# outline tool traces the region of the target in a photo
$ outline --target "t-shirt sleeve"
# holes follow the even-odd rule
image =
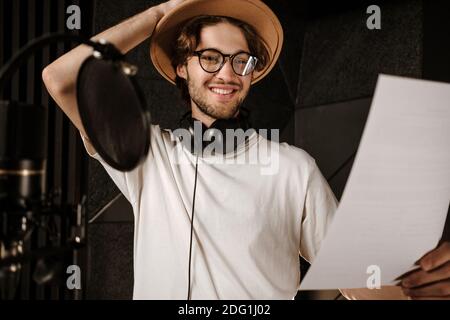
[[[80,133],[85,149],[89,156],[99,161],[113,181],[125,197],[130,203],[130,204],[134,205],[139,198],[139,195],[142,189],[143,179],[142,172],[143,162],[134,169],[132,171],[124,172],[113,168],[105,162],[100,155],[96,151],[95,153],[89,152],[88,143],[88,138],[85,137]]]
[[[310,158],[309,165],[309,173],[306,188],[305,205],[304,203],[301,224],[300,255],[308,261],[312,262],[320,248],[322,242],[330,225],[338,204],[334,194],[325,178],[320,171],[314,159]]]

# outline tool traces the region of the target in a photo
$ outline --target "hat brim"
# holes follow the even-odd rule
[[[283,32],[281,24],[276,16],[269,7],[259,0],[191,0],[183,3],[166,14],[158,23],[153,33],[150,46],[150,56],[153,63],[158,72],[171,83],[175,84],[176,72],[171,64],[172,48],[173,44],[183,25],[190,19],[200,15],[211,15],[231,17],[245,22],[254,28],[262,39],[265,46],[269,54],[269,61],[261,71],[254,71],[253,84],[264,78],[271,70],[277,62],[283,43]]]

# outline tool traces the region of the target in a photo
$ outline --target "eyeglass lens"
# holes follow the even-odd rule
[[[201,65],[204,70],[211,73],[216,72],[221,69],[221,68],[224,63],[224,56],[220,52],[213,50],[205,50],[199,56]],[[240,53],[232,57],[231,64],[234,72],[239,75],[243,76],[247,75],[253,71],[256,65],[256,58],[246,53]]]

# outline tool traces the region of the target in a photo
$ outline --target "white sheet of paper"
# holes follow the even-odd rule
[[[370,112],[354,164],[334,219],[317,256],[301,284],[300,290],[365,288],[373,271],[367,268],[372,265],[380,267],[381,285],[392,285],[397,277],[412,269],[418,259],[436,246],[442,234],[450,199],[450,84],[404,78],[394,76],[380,75],[377,84]]]

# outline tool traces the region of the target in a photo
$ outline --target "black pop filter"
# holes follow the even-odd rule
[[[106,50],[95,51],[93,56],[86,59],[80,68],[77,81],[77,99],[80,116],[90,142],[104,161],[114,168],[121,171],[129,171],[135,168],[144,159],[148,152],[150,141],[150,114],[146,109],[144,98],[134,77],[137,68],[124,62],[123,56],[112,45],[108,44],[102,48]]]

